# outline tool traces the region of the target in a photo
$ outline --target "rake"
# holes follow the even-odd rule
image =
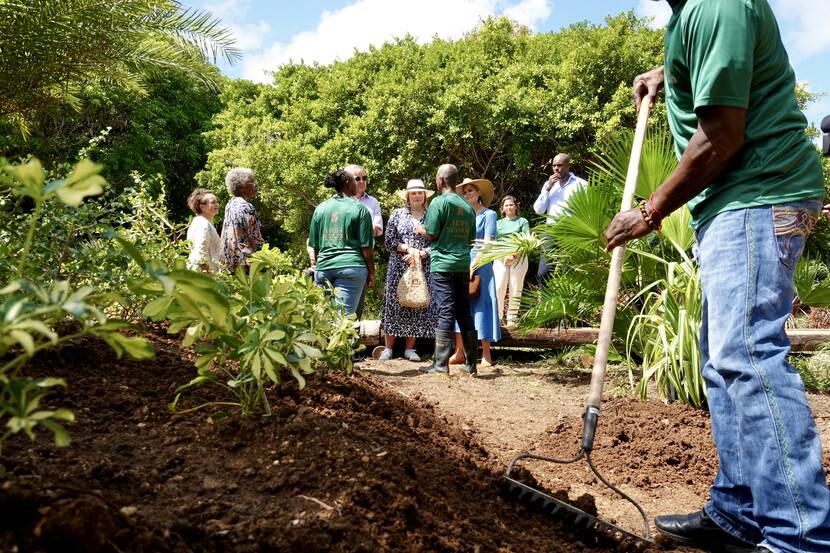
[[[574,528],[593,533],[598,536],[631,546],[636,549],[643,549],[651,543],[649,523],[645,511],[637,502],[611,483],[600,473],[591,460],[591,454],[600,412],[600,406],[617,302],[623,262],[624,246],[618,246],[613,250],[590,385],[584,416],[581,448],[575,457],[568,459],[561,459],[521,452],[511,460],[501,483],[502,493],[509,498],[521,501],[530,507],[560,518]],[[584,458],[600,482],[634,506],[642,517],[644,530],[641,536],[602,520],[578,508],[517,480],[510,475],[518,461],[528,459],[561,464],[574,463]],[[624,188],[621,212],[631,207],[636,187],[642,150],[650,109],[649,102],[644,100],[641,105]]]

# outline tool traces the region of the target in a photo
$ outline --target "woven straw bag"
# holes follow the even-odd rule
[[[428,287],[424,273],[421,266],[421,260],[420,255],[415,255],[413,264],[409,265],[402,276],[397,288],[397,294],[400,305],[405,307],[416,308],[424,308],[429,306],[430,297]]]

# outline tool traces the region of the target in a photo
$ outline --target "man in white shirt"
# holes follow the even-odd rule
[[[366,170],[363,166],[353,164],[345,167],[344,170],[350,173],[355,179],[357,186],[357,192],[354,198],[368,209],[372,217],[372,222],[374,230],[374,236],[381,236],[383,233],[383,220],[379,203],[376,198],[373,197],[366,192],[368,181]]]
[[[545,183],[533,206],[536,214],[547,215],[547,223],[552,222],[556,216],[562,212],[571,195],[581,188],[587,185],[586,181],[570,172],[570,155],[563,153],[559,153],[553,159],[553,173]],[[541,281],[550,270],[550,266],[542,255],[536,277]]]

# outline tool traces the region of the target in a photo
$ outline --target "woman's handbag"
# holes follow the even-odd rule
[[[401,306],[413,308],[424,308],[429,306],[430,299],[428,287],[424,273],[421,266],[421,260],[420,255],[415,255],[413,263],[407,267],[400,280],[397,289],[398,300]]]
[[[476,298],[480,295],[481,280],[478,274],[471,275],[468,289],[469,297],[472,298]]]

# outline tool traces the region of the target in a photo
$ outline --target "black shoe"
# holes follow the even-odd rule
[[[722,529],[702,510],[688,515],[666,515],[655,517],[655,525],[659,532],[682,544],[700,548],[708,551],[730,553],[756,553],[758,548],[733,536]],[[766,549],[760,548],[762,553],[769,553]]]

